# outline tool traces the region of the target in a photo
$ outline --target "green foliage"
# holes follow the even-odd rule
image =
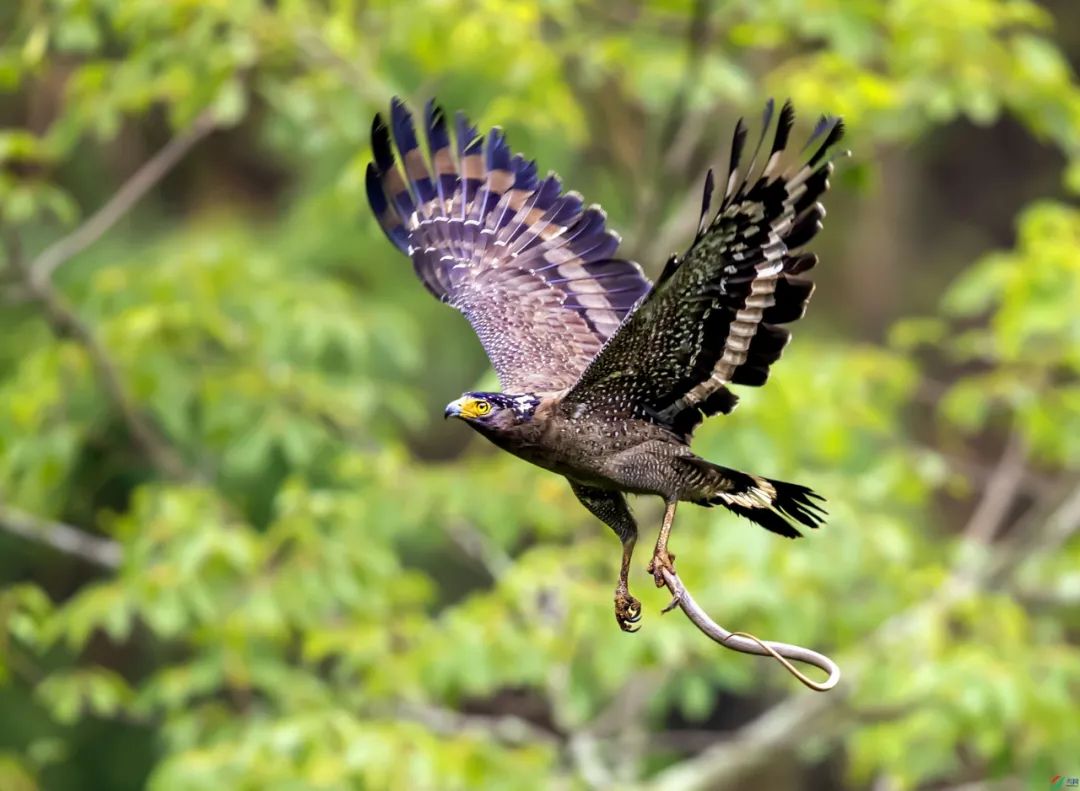
[[[200,117],[219,126],[187,171],[56,275],[63,296],[115,363],[120,386],[188,471],[179,477],[153,467],[79,334],[53,331],[18,279],[9,247],[0,340],[0,502],[118,543],[120,567],[96,569],[5,538],[0,595],[0,705],[25,727],[0,727],[0,789],[148,786],[153,789],[538,788],[644,784],[687,758],[672,721],[713,728],[720,693],[767,705],[788,681],[772,664],[721,652],[676,615],[658,617],[665,601],[638,564],[631,579],[646,607],[645,629],[628,638],[609,613],[618,543],[575,502],[563,480],[499,453],[438,419],[443,403],[489,374],[466,324],[426,294],[368,217],[362,189],[370,115],[395,92],[465,108],[482,123],[506,123],[516,146],[608,208],[638,254],[664,221],[698,200],[701,163],[722,156],[708,129],[733,106],[753,114],[768,93],[846,116],[865,177],[879,149],[918,140],[960,117],[988,126],[1004,114],[1056,151],[1074,191],[1080,174],[1080,91],[1046,9],[1025,0],[925,0],[724,3],[701,17],[698,4],[393,2],[40,0],[0,10],[0,100],[43,96],[42,119],[0,132],[0,231],[38,252],[111,198],[118,178]],[[1009,576],[981,579],[991,552],[956,534],[986,479],[953,462],[967,446],[994,447],[1011,430],[1030,456],[1025,474],[1067,492],[1080,466],[1080,211],[1047,199],[1025,209],[1013,248],[979,258],[952,284],[935,316],[901,321],[886,345],[837,341],[824,314],[801,333],[765,389],[743,393],[739,411],[703,426],[694,448],[721,463],[805,483],[829,495],[830,525],[794,545],[710,510],[682,508],[673,542],[682,578],[721,623],[835,653],[852,677],[836,721],[815,733],[808,760],[839,749],[853,785],[879,778],[899,789],[1073,770],[1080,723],[1073,708],[1080,682],[1075,620],[1059,604],[1076,601],[1080,543],[1032,544]],[[691,134],[683,167],[670,165],[672,103]],[[1056,524],[1050,497],[1034,500],[1019,532]],[[945,370],[946,385],[931,411],[919,406],[926,379]],[[686,48],[687,28],[708,24],[705,49]],[[134,780],[106,773],[102,763],[133,764]],[[655,503],[636,504],[643,527],[657,521]],[[260,179],[222,164],[251,159]],[[131,759],[131,733],[145,737],[145,753]]]
[[[1020,218],[1018,247],[1015,251],[990,256],[967,272],[949,294],[944,307],[948,313],[961,319],[990,314],[990,322],[956,337],[953,352],[960,361],[986,364],[987,372],[967,378],[950,392],[942,405],[950,420],[972,431],[984,425],[998,406],[1010,409],[1032,447],[1053,463],[1074,466],[1080,463],[1080,389],[1075,379],[1080,373],[1080,322],[1075,307],[1080,301],[1080,212],[1075,207],[1043,203],[1031,208]]]

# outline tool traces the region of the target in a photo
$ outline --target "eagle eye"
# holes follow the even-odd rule
[[[484,416],[490,413],[492,408],[489,401],[477,399],[472,407],[477,416]]]

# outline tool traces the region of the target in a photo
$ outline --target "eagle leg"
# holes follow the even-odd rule
[[[610,527],[617,535],[622,545],[622,559],[619,577],[614,597],[615,616],[620,628],[628,633],[638,631],[641,614],[640,602],[629,593],[628,584],[629,569],[638,533],[637,526],[623,496],[620,492],[589,486],[570,479],[571,488],[578,499],[591,513]]]
[[[635,532],[620,537],[622,544],[622,559],[618,583],[615,592],[614,600],[615,616],[622,631],[633,632],[640,628],[641,609],[640,602],[628,592],[628,577],[630,565],[637,536]]]
[[[665,511],[661,527],[652,559],[647,567],[647,571],[654,576],[655,585],[659,588],[663,588],[666,584],[662,571],[665,569],[674,574],[674,564],[675,554],[669,552],[667,547],[678,501],[674,499],[666,502]]]

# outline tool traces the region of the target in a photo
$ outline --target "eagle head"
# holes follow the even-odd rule
[[[444,418],[455,417],[463,420],[479,430],[497,431],[511,428],[521,423],[530,421],[539,402],[538,398],[532,394],[512,395],[501,393],[479,392],[469,392],[446,406]]]

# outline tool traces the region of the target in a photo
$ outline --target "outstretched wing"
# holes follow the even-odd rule
[[[687,438],[706,415],[731,412],[737,399],[725,386],[730,383],[755,386],[763,384],[791,335],[781,325],[801,318],[814,287],[811,281],[799,276],[817,264],[816,255],[794,253],[816,235],[825,213],[818,199],[827,189],[832,166],[829,152],[843,135],[841,120],[822,118],[806,147],[824,134],[824,141],[806,161],[784,168],[782,164],[795,115],[789,102],[780,111],[772,147],[758,176],[754,176],[756,161],[774,112],[771,100],[766,108],[761,139],[744,175],[739,166],[747,131],[741,119],[736,127],[726,188],[717,214],[708,220],[713,187],[712,173],[707,177],[698,232],[683,260],[673,256],[653,289],[564,398],[564,407],[579,415],[588,410],[653,420]]]
[[[575,381],[639,299],[647,293],[651,285],[634,262],[613,258],[620,239],[605,227],[606,214],[597,206],[585,207],[578,193],[563,193],[560,180],[553,174],[539,180],[535,163],[512,153],[498,127],[482,139],[461,113],[457,115],[455,156],[444,113],[429,101],[424,118],[431,165],[420,150],[411,115],[399,99],[392,100],[390,130],[377,114],[372,129],[373,162],[367,169],[368,199],[387,237],[411,258],[419,278],[434,295],[463,312],[475,330],[507,392],[549,392],[565,389]],[[399,170],[391,143],[391,131],[405,170]]]

